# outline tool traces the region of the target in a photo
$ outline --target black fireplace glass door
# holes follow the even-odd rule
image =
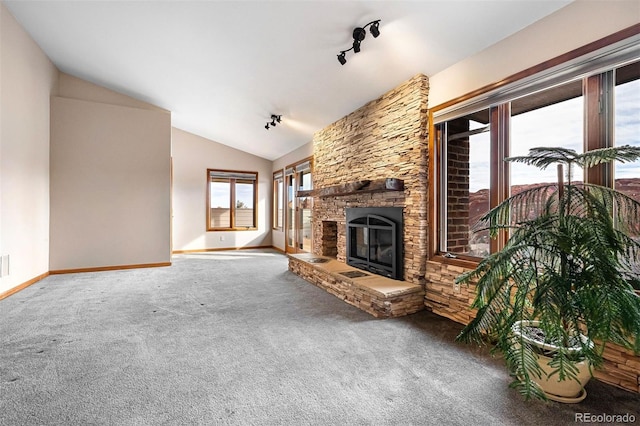
[[[369,246],[370,254],[369,258],[371,262],[391,267],[393,263],[394,250],[393,237],[393,233],[391,229],[378,229],[372,228],[370,231],[370,242]]]
[[[351,257],[359,258],[367,261],[367,253],[369,237],[368,228],[361,226],[352,226],[349,234],[350,238],[350,245],[351,253],[349,253]]]
[[[402,279],[403,273],[402,248],[403,209],[398,207],[366,207],[362,208],[355,207],[346,209],[345,214],[347,223],[346,234],[346,263],[352,266],[394,279]]]

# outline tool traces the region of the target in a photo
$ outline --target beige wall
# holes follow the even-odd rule
[[[313,156],[313,141],[310,142],[273,161],[272,173],[276,171],[284,169],[288,165],[296,163]],[[285,249],[285,234],[284,227],[282,231],[276,230],[272,230],[272,245],[278,249],[284,251]]]
[[[272,162],[268,160],[226,146],[173,127],[172,134],[173,181],[173,251],[182,251],[225,248],[234,248],[268,246],[272,245],[270,232],[271,216],[271,202]],[[206,210],[207,168],[258,172],[258,231],[226,231],[206,232]]]
[[[58,270],[164,263],[170,262],[170,184],[171,116],[168,112],[75,78],[62,74],[59,96],[52,99],[51,147],[51,240],[50,270]]]
[[[109,89],[61,72],[59,76],[58,85],[58,94],[63,97],[68,98],[84,100],[90,100],[94,102],[151,110],[169,112],[159,107],[113,91]]]
[[[523,30],[468,58],[430,77],[431,88],[429,98],[429,106],[433,107],[487,85],[498,82],[506,77],[582,46],[640,22],[640,7],[637,0],[604,1],[576,0],[555,13],[536,22]]]
[[[49,99],[55,88],[58,72],[49,59],[19,25],[4,5],[0,2],[0,255],[9,255],[9,275],[0,278],[0,294],[48,272],[49,265]]]
[[[313,141],[309,142],[273,161],[273,172],[281,170],[288,165],[293,164],[310,157],[313,155]]]

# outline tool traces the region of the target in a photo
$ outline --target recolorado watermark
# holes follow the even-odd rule
[[[633,414],[628,413],[622,414],[610,414],[602,413],[600,414],[588,413],[574,413],[574,422],[579,423],[635,423],[637,417]]]

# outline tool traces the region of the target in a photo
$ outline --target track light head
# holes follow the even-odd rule
[[[281,115],[277,115],[276,118],[276,122],[279,123],[281,122]]]
[[[354,53],[356,53],[360,52],[360,43],[362,43],[358,40],[354,40],[353,43],[353,49]]]
[[[371,24],[370,31],[371,33],[374,38],[376,38],[380,35],[379,26],[379,21],[375,21]]]
[[[265,129],[269,130],[269,126],[270,127],[268,122],[265,126]]]
[[[347,61],[345,56],[345,52],[343,51],[338,55],[337,55],[339,63],[344,66]]]
[[[272,119],[271,123],[269,124],[273,127],[277,126],[276,125],[275,119]]]

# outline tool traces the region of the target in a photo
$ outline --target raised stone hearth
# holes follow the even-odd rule
[[[289,269],[296,274],[315,285],[338,297],[348,303],[378,318],[389,318],[403,316],[417,312],[424,308],[424,291],[422,286],[403,281],[395,280],[359,270],[334,259],[306,253],[304,254],[289,254]]]

